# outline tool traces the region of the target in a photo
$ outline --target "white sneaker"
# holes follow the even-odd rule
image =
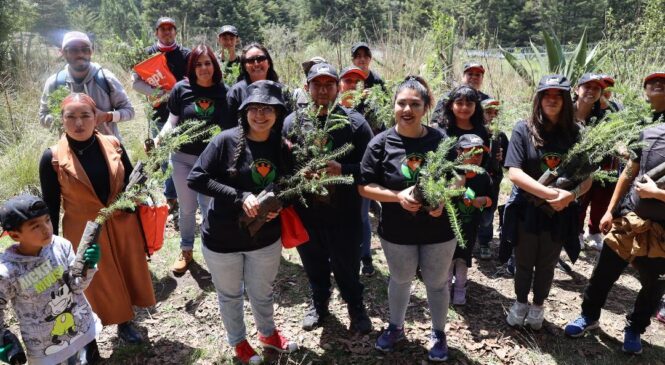
[[[584,250],[585,246],[585,241],[584,236],[581,232],[578,237],[581,250]]]
[[[544,310],[545,312],[544,306],[531,305],[529,308],[528,313],[525,320],[525,324],[530,326],[534,330],[541,330],[544,319]]]
[[[511,307],[507,315],[506,319],[507,323],[511,326],[523,326],[525,321],[525,317],[526,317],[529,310],[528,304],[515,301]]]
[[[600,251],[602,249],[603,243],[603,238],[602,234],[598,233],[596,234],[588,235],[587,238],[588,242],[589,240],[588,246],[593,249]]]

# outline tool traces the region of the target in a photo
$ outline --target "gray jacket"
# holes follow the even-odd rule
[[[71,92],[80,92],[85,93],[91,97],[95,102],[99,110],[106,112],[113,112],[113,121],[103,123],[96,127],[102,134],[113,135],[122,140],[117,126],[117,122],[130,120],[134,117],[135,113],[134,109],[123,87],[115,75],[109,70],[105,68],[101,71],[108,82],[110,89],[110,94],[98,85],[94,78],[95,73],[102,67],[98,64],[91,62],[89,71],[82,83],[76,83],[69,73],[67,64],[62,72],[66,72],[65,81],[67,86]],[[57,73],[50,76],[46,81],[40,102],[40,106],[39,117],[41,125],[48,128],[52,123],[55,118],[60,118],[60,116],[53,116],[49,114],[48,103],[48,95],[55,90],[56,79]]]
[[[101,329],[101,323],[83,294],[97,269],[88,270],[86,277],[64,280],[75,259],[75,255],[71,242],[54,234],[51,243],[42,248],[38,256],[26,256],[19,253],[16,245],[9,247],[0,257],[0,331],[7,327],[4,318],[5,311],[11,303],[19,323],[22,339],[26,346],[29,364],[45,365],[58,364],[65,361],[94,339]]]

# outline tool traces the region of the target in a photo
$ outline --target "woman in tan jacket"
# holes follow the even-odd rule
[[[76,250],[87,220],[94,220],[100,210],[110,205],[123,190],[128,180],[132,167],[125,150],[115,137],[102,135],[95,131],[96,104],[88,95],[76,93],[65,98],[62,104],[62,121],[65,132],[59,142],[45,151],[40,162],[40,179],[43,198],[48,205],[55,232],[58,232],[59,215],[61,203],[64,211],[62,222],[63,236],[72,242]],[[156,303],[150,274],[144,252],[145,242],[136,213],[116,211],[104,224],[98,242],[101,248],[102,256],[98,271],[85,293],[87,298],[104,325],[118,324],[118,336],[129,343],[138,343],[143,341],[142,337],[131,324],[134,314],[132,306],[148,307]]]

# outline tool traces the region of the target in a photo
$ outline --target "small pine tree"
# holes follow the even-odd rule
[[[47,100],[49,113],[53,117],[53,121],[49,129],[49,131],[60,136],[63,131],[63,126],[61,116],[62,112],[61,105],[63,100],[70,94],[70,90],[65,86],[60,86],[50,93]]]

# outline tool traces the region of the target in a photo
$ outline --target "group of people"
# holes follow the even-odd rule
[[[295,170],[293,148],[303,143],[290,131],[323,126],[332,115],[349,121],[331,131],[322,143],[331,151],[351,143],[351,152],[325,165],[327,176],[352,176],[354,183],[330,188],[327,196],[307,195],[307,205],[293,203],[310,239],[297,247],[311,290],[310,304],[303,316],[302,328],[307,331],[325,325],[332,290],[331,273],[348,310],[351,333],[368,334],[373,330],[363,298],[360,274],[372,275],[370,205],[378,215],[378,235],[389,269],[387,325],[376,339],[375,348],[387,352],[405,337],[405,320],[411,285],[418,272],[425,286],[431,322],[429,361],[448,360],[445,326],[449,304],[464,305],[474,245],[478,241],[480,259],[492,258],[490,244],[504,170],[514,186],[503,213],[502,238],[515,258],[515,300],[506,317],[507,324],[541,329],[544,319],[544,308],[562,248],[578,253],[585,204],[591,204],[590,239],[601,253],[585,293],[581,316],[567,324],[564,333],[575,338],[596,327],[609,290],[629,263],[637,268],[642,286],[625,330],[623,351],[641,353],[641,337],[665,292],[665,245],[661,238],[665,192],[643,173],[663,162],[663,123],[646,129],[639,138],[645,143],[632,155],[613,190],[586,180],[570,191],[552,188],[537,181],[544,172],[555,169],[586,126],[601,123],[605,114],[621,108],[610,96],[613,79],[608,75],[584,74],[573,87],[563,75],[544,75],[535,90],[531,115],[515,124],[510,140],[493,124],[502,104],[481,91],[486,68],[474,61],[464,65],[461,84],[437,101],[425,79],[409,74],[394,89],[394,127],[370,126],[372,107],[370,101],[352,102],[344,92],[385,84],[371,67],[372,51],[366,42],[351,47],[351,65],[340,71],[320,56],[302,63],[306,83],[293,94],[281,83],[268,50],[260,43],[249,43],[237,55],[238,30],[227,24],[219,32],[220,55],[204,44],[189,50],[176,42],[176,21],[165,16],[155,23],[156,44],[147,49],[146,54],[163,53],[177,82],[171,90],[160,90],[133,73],[133,90],[152,98],[156,145],[186,121],[222,127],[222,132],[209,141],[191,140],[171,152],[172,180],[165,185],[164,195],[172,205],[177,199],[181,254],[173,266],[174,273],[183,274],[191,262],[195,239],[197,208],[203,218],[200,229],[203,255],[216,290],[227,339],[241,363],[259,364],[262,360],[249,341],[243,316],[244,292],[249,299],[261,346],[287,353],[298,350],[298,344],[282,335],[273,318],[273,284],[279,269],[282,247],[281,208],[267,213],[265,224],[252,235],[240,223],[241,216],[256,218],[260,212],[260,192]],[[61,51],[68,65],[47,80],[41,102],[40,121],[46,127],[60,119],[64,132],[59,142],[45,151],[39,164],[42,198],[22,194],[0,207],[0,225],[16,243],[0,257],[0,323],[8,334],[2,315],[10,304],[14,307],[31,364],[94,363],[100,358],[94,338],[102,326],[118,324],[118,336],[128,343],[141,343],[144,337],[132,326],[133,306],[148,307],[156,304],[139,221],[134,212],[116,211],[104,224],[98,240],[77,259],[76,254],[85,225],[124,190],[132,168],[116,123],[133,118],[134,112],[124,89],[112,73],[91,61],[93,45],[84,33],[67,32]],[[466,245],[459,245],[443,203],[429,208],[413,194],[420,170],[427,162],[427,155],[449,137],[457,140],[449,157],[484,168],[467,172],[451,189],[465,188],[464,195],[454,200]],[[646,75],[643,86],[656,122],[665,112],[665,71]],[[61,115],[49,115],[49,94],[62,85],[72,92],[61,103]],[[237,83],[227,88],[221,76],[233,63],[241,66]],[[20,345],[16,342],[1,342],[0,361]],[[534,195],[555,211],[550,216],[533,203]],[[72,268],[83,261],[84,274],[74,276]],[[604,169],[616,168],[617,161],[609,161]],[[606,233],[605,244],[596,235]]]

